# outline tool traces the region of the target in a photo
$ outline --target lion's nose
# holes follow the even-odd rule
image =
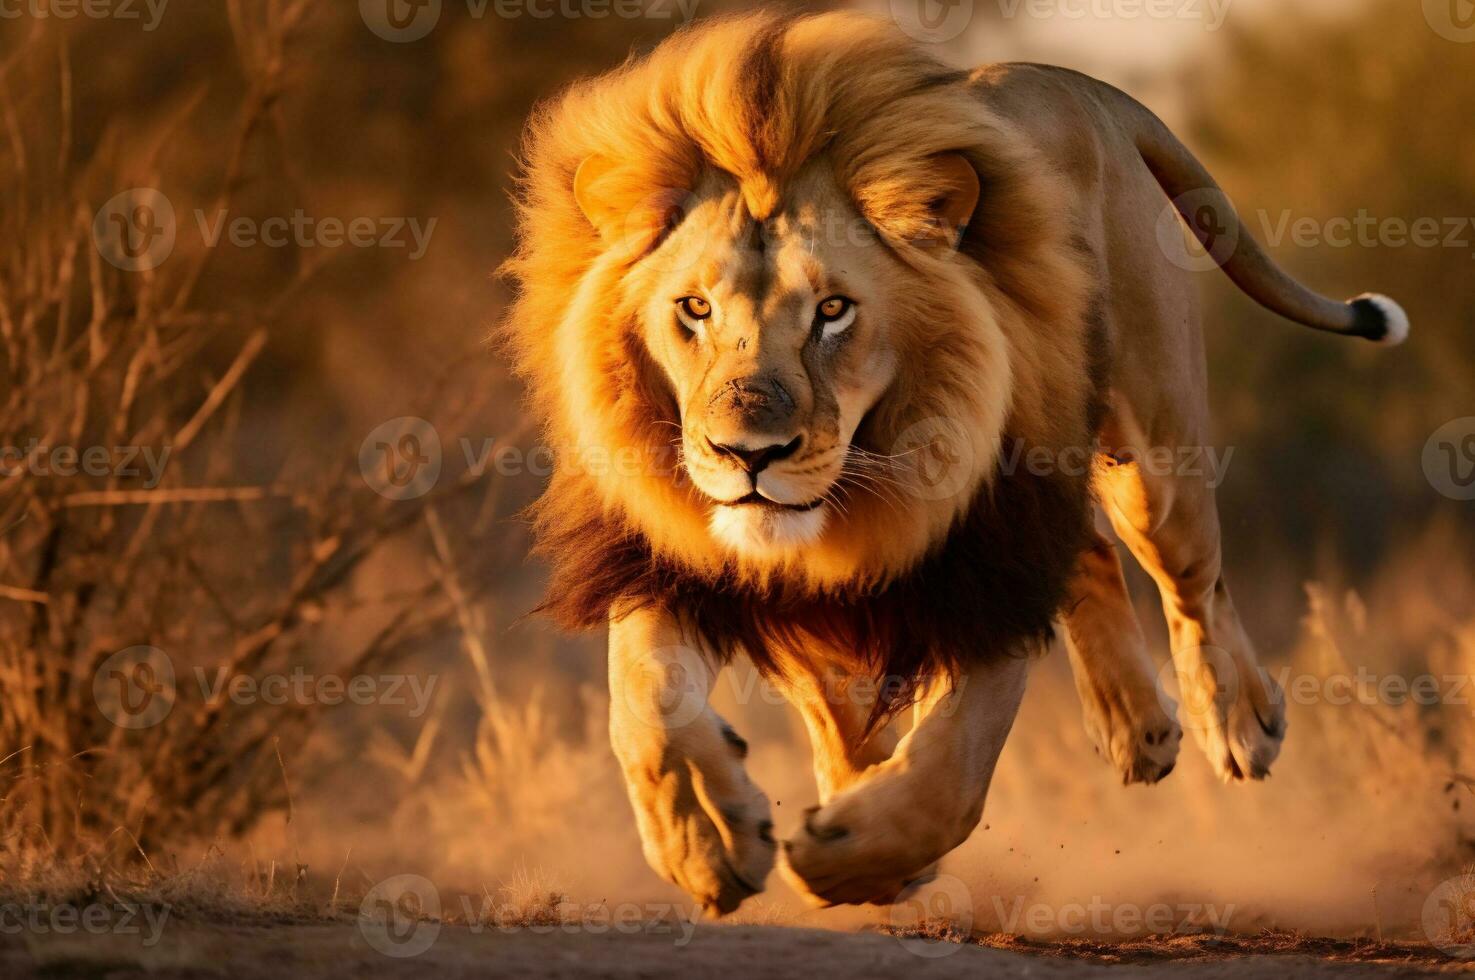
[[[715,453],[733,458],[749,473],[755,476],[771,463],[792,456],[800,447],[803,438],[801,434],[784,443],[774,443],[754,447],[738,444],[719,444],[708,440],[709,445]]]
[[[751,376],[728,381],[714,393],[708,405],[708,414],[740,421],[745,428],[772,431],[789,428],[796,409],[794,398],[778,378],[770,376]]]

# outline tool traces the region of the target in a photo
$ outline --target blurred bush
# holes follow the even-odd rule
[[[1475,509],[1437,494],[1423,477],[1420,456],[1432,432],[1450,420],[1475,415],[1475,128],[1468,122],[1475,91],[1471,45],[1447,41],[1433,31],[1415,6],[1399,0],[1375,0],[1343,10],[1320,13],[1285,4],[1262,18],[1230,18],[1224,51],[1184,79],[1191,127],[1186,136],[1226,187],[1257,239],[1283,238],[1272,250],[1278,260],[1315,288],[1340,297],[1376,290],[1397,298],[1412,316],[1412,340],[1394,352],[1307,332],[1259,310],[1216,275],[1208,275],[1207,343],[1219,440],[1238,449],[1222,496],[1228,523],[1252,564],[1287,564],[1297,578],[1312,573],[1318,544],[1329,544],[1363,574],[1400,540],[1434,521],[1462,536],[1475,529]],[[1400,231],[1423,218],[1439,222],[1439,246],[1399,245]],[[1372,221],[1369,246],[1334,244],[1345,231],[1326,224],[1335,219]],[[1290,228],[1306,218],[1313,222],[1315,247],[1296,246]]]

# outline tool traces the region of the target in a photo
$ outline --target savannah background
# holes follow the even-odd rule
[[[531,618],[543,579],[517,512],[540,492],[546,459],[490,336],[509,295],[492,273],[511,248],[508,205],[520,129],[535,102],[660,40],[685,19],[681,5],[651,2],[640,17],[445,2],[435,29],[414,42],[385,41],[352,2],[174,0],[157,20],[58,16],[66,0],[0,4],[0,446],[167,448],[162,477],[43,473],[8,456],[0,477],[0,899],[25,906],[140,900],[168,903],[180,923],[350,920],[378,881],[411,873],[434,882],[449,920],[492,899],[516,921],[540,922],[627,902],[655,915],[682,897],[646,868],[605,733],[603,637],[563,637]],[[1039,662],[978,833],[951,857],[923,913],[993,945],[1128,940],[1115,931],[1061,929],[1060,909],[1094,900],[1115,908],[1212,906],[1236,935],[1312,934],[1392,942],[1460,939],[1475,917],[1469,891],[1456,893],[1447,936],[1430,936],[1422,915],[1431,893],[1475,864],[1475,621],[1475,504],[1439,474],[1436,430],[1475,468],[1475,267],[1475,30],[1459,1],[1149,3],[975,1],[966,29],[937,47],[954,64],[1028,59],[1066,64],[1120,85],[1163,115],[1223,183],[1256,235],[1301,279],[1337,297],[1375,289],[1401,300],[1415,324],[1411,342],[1391,352],[1302,330],[1260,311],[1216,273],[1202,273],[1217,444],[1231,454],[1220,495],[1229,582],[1271,673],[1313,678],[1314,695],[1290,699],[1287,746],[1268,783],[1222,787],[1187,740],[1176,772],[1161,786],[1124,788],[1090,749],[1062,650]],[[774,802],[780,838],[815,800],[802,725],[738,667],[718,704],[752,745],[749,767]],[[206,244],[196,213],[412,221],[431,231],[422,256],[409,247]],[[96,245],[93,217],[122,190],[156,189],[175,211],[173,252],[151,271],[119,270]],[[142,729],[113,725],[93,691],[111,656],[142,646],[160,650],[176,676],[168,716]],[[405,415],[427,420],[441,443],[439,479],[420,496],[386,498],[370,433]],[[398,697],[333,705],[320,698],[207,697],[196,678],[245,684],[302,670],[317,676],[399,678]],[[775,875],[738,921],[842,929],[915,925],[886,910],[805,911]],[[1338,695],[1323,680],[1438,677],[1440,703]],[[1157,601],[1140,575],[1133,582],[1159,663],[1167,657]],[[1315,230],[1366,213],[1371,240],[1339,247]],[[1397,233],[1420,218],[1438,221],[1437,245]],[[1008,913],[1036,905],[1051,911],[1039,929]],[[26,939],[26,954],[45,959],[55,937]],[[698,17],[739,8],[722,0],[699,0]],[[1192,933],[1205,924],[1184,912],[1172,924]]]

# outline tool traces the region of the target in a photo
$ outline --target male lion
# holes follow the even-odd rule
[[[745,744],[705,702],[720,667],[741,651],[787,693],[810,730],[821,803],[783,846],[783,873],[818,903],[887,902],[971,833],[1024,690],[1027,661],[1062,619],[1090,735],[1127,781],[1154,782],[1172,770],[1181,734],[1174,705],[1160,694],[1113,544],[1094,529],[1096,502],[1163,596],[1185,720],[1223,779],[1262,778],[1285,731],[1281,692],[1258,665],[1222,577],[1215,497],[1201,466],[1171,466],[1181,447],[1205,447],[1209,438],[1197,287],[1160,233],[1162,214],[1182,247],[1175,203],[1217,263],[1253,299],[1285,317],[1322,330],[1394,344],[1407,334],[1406,316],[1384,296],[1337,303],[1303,288],[1266,258],[1209,175],[1153,114],[1120,92],[1075,72],[1030,64],[952,71],[881,22],[848,13],[794,18],[760,14],[688,28],[617,72],[577,86],[535,115],[527,141],[509,342],[558,460],[549,488],[534,510],[540,549],[554,565],[546,609],[569,627],[610,626],[611,733],[651,866],[717,914],[761,889],[777,855],[768,800],[744,773]],[[887,724],[910,703],[916,720],[900,740]]]

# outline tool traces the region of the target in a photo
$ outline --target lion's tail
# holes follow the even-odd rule
[[[1262,306],[1291,320],[1319,330],[1363,338],[1387,345],[1400,344],[1409,334],[1409,319],[1399,303],[1381,294],[1364,294],[1344,303],[1315,293],[1284,271],[1265,252],[1243,224],[1230,201],[1206,169],[1155,114],[1125,94],[1110,88],[1115,114],[1128,129],[1143,160],[1210,256],[1237,286]]]

